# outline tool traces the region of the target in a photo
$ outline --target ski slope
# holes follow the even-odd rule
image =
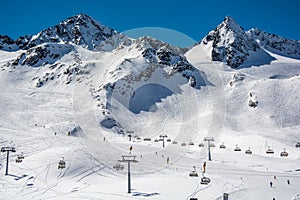
[[[99,85],[118,79],[106,75],[115,68],[126,58],[131,57],[138,61],[138,51],[128,54],[126,47],[114,53],[89,51],[80,47],[60,58],[68,65],[74,62],[72,58],[76,57],[78,65],[87,67],[89,74],[76,77],[81,80],[67,85],[58,80],[39,88],[35,87],[32,77],[48,72],[47,66],[38,68],[27,66],[6,69],[0,73],[0,113],[0,146],[16,146],[17,152],[10,155],[9,176],[4,176],[5,166],[5,154],[1,152],[0,199],[106,199],[110,200],[127,199],[186,199],[193,198],[212,200],[221,200],[223,193],[229,193],[229,199],[249,200],[254,199],[279,199],[294,200],[300,193],[300,152],[294,146],[299,139],[299,84],[299,61],[275,55],[276,59],[269,65],[255,66],[234,70],[219,62],[210,61],[204,48],[196,46],[186,54],[187,59],[199,70],[206,85],[198,89],[191,88],[179,75],[165,82],[160,81],[162,72],[158,68],[149,79],[133,86],[134,90],[150,83],[158,83],[171,89],[172,94],[155,103],[155,112],[142,111],[138,113],[129,112],[126,103],[122,102],[117,94],[112,95],[111,108],[106,110],[127,130],[134,130],[134,135],[141,137],[141,141],[134,137],[128,142],[128,137],[101,126],[99,122],[103,119],[99,106],[105,98],[105,93],[96,91]],[[134,146],[131,155],[135,155],[138,162],[131,165],[132,177],[132,193],[127,195],[127,165],[123,171],[116,171],[113,167],[121,159],[121,155],[128,155],[130,146]],[[207,161],[207,144],[203,147],[197,147],[206,136],[214,137],[216,147],[212,148],[212,161]],[[166,134],[178,144],[166,143],[166,148],[162,148],[162,142],[153,142],[161,134]],[[211,183],[207,185],[200,184],[203,161],[208,163],[205,175],[211,179]],[[16,57],[17,53],[0,51],[1,65]],[[57,165],[62,156],[66,162],[66,168],[58,170]],[[24,162],[15,163],[16,155],[22,152],[25,156]],[[242,81],[233,79],[233,75],[238,72],[246,75]],[[248,107],[249,98],[258,101],[257,108]],[[200,177],[188,177],[195,165]],[[264,153],[269,145],[275,152],[272,156]],[[284,147],[289,154],[286,158],[279,155]],[[250,147],[253,152],[251,156],[243,152]],[[195,142],[195,145],[181,146],[181,143]],[[232,151],[237,145],[242,148],[241,152]],[[226,149],[218,148],[221,143],[226,144]],[[268,186],[271,180],[274,187]],[[143,141],[147,137],[152,141]],[[67,132],[73,131],[69,137]]]

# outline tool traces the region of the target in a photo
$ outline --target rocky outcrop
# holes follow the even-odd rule
[[[251,51],[256,51],[259,49],[259,45],[248,35],[246,33],[243,28],[236,23],[231,17],[227,16],[221,24],[214,30],[209,33],[201,42],[202,45],[211,45],[211,57],[212,61],[219,61],[224,62],[231,67],[235,68],[243,64],[249,55]]]

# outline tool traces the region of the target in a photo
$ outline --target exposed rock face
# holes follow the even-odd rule
[[[18,46],[15,43],[13,39],[6,35],[0,35],[0,50],[9,51],[13,51],[18,50]]]
[[[58,44],[45,44],[35,47],[31,48],[20,54],[12,63],[12,65],[27,65],[36,67],[41,65],[44,64],[52,64],[59,59],[64,55],[69,52],[73,49],[70,45]]]
[[[212,45],[211,57],[212,61],[219,61],[224,62],[231,67],[235,68],[239,66],[246,60],[249,55],[250,51],[255,51],[259,49],[259,45],[250,36],[245,33],[244,29],[237,24],[231,17],[227,16],[221,24],[214,30],[209,33],[201,42],[204,45]]]
[[[95,21],[90,17],[84,14],[79,14],[61,22],[61,23],[55,26],[42,31],[36,35],[31,37],[29,36],[21,37],[16,40],[16,44],[23,49],[28,49],[44,43],[59,43],[61,42],[66,44],[71,43],[82,46],[90,50],[94,50],[94,48],[102,42],[118,33],[114,30]]]
[[[268,33],[264,31],[262,31],[256,28],[247,31],[247,34],[257,41],[258,43],[266,49],[274,53],[289,57],[300,59],[300,41],[287,39],[277,35]]]

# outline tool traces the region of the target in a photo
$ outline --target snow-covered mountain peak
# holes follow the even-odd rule
[[[239,67],[238,66],[245,62],[251,51],[255,51],[260,48],[257,43],[248,35],[246,33],[243,28],[234,21],[231,17],[227,16],[221,24],[216,27],[213,31],[209,32],[207,36],[200,42],[200,45],[207,46],[210,52],[212,62],[213,61],[218,61],[227,62],[225,63],[233,68]]]
[[[238,31],[241,34],[243,34],[244,30],[232,17],[228,16],[226,16],[221,24],[218,26],[219,28],[224,27],[227,29],[231,30],[237,33]]]
[[[21,44],[17,44],[22,48],[26,49],[45,43],[71,43],[82,46],[90,50],[94,50],[96,46],[97,46],[102,42],[109,38],[119,33],[114,30],[108,27],[97,22],[87,15],[85,14],[80,14],[69,18],[61,22],[57,25],[42,31],[28,39],[24,41],[25,43],[23,45],[21,38],[17,40]]]

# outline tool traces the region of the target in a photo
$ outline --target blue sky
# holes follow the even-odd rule
[[[35,34],[42,30],[55,25],[61,21],[71,16],[81,13],[85,13],[97,21],[109,26],[120,32],[126,31],[131,29],[147,27],[157,27],[171,29],[186,35],[196,41],[200,40],[211,30],[221,23],[225,16],[229,15],[235,19],[243,28],[247,30],[254,27],[289,38],[300,40],[300,0],[273,1],[261,0],[235,0],[220,1],[218,0],[209,1],[193,0],[175,1],[153,0],[149,1],[125,0],[50,0],[40,1],[28,0],[24,1],[14,0],[0,0],[0,34],[8,35],[15,39],[21,36],[26,35]]]

